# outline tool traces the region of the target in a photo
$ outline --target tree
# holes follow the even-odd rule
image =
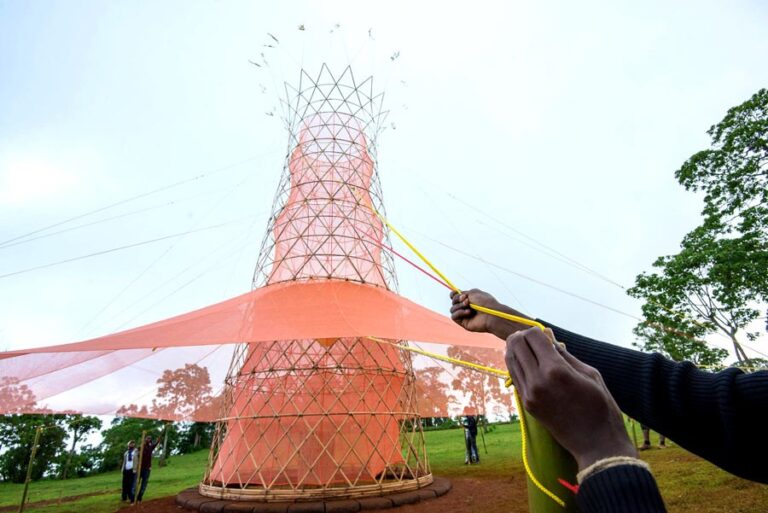
[[[500,415],[504,412],[509,418],[510,423],[516,419],[516,407],[514,399],[513,391],[502,386],[491,390],[491,396],[494,402],[495,402],[494,413]]]
[[[210,414],[210,409],[219,402],[213,397],[208,370],[195,364],[185,364],[185,366],[174,370],[168,369],[157,379],[158,391],[150,406],[133,404],[123,405],[116,412],[119,417],[113,421],[112,426],[104,432],[104,440],[102,444],[104,459],[101,465],[101,470],[109,470],[118,467],[127,442],[132,439],[138,442],[143,428],[155,436],[162,436],[163,444],[160,455],[160,465],[164,464],[168,456],[180,442],[179,426],[169,420],[182,420]],[[192,433],[192,445],[201,443],[202,437],[207,431],[198,426],[198,438]],[[145,417],[167,420],[150,420]],[[189,443],[185,442],[184,448],[189,448]]]
[[[178,452],[182,454],[193,452],[202,448],[209,448],[211,444],[216,424],[207,422],[192,422],[184,424],[180,431],[177,447]]]
[[[416,376],[416,397],[418,409],[421,417],[425,419],[440,418],[447,417],[449,405],[455,401],[455,396],[449,393],[449,387],[447,382],[443,380],[444,370],[438,366],[428,366],[428,367],[413,369]],[[429,426],[433,423],[427,420],[425,425]]]
[[[195,364],[185,364],[184,368],[178,368],[174,370],[165,370],[163,374],[157,381],[159,385],[157,396],[152,403],[152,413],[160,418],[171,419],[187,419],[192,417],[211,401],[212,390],[208,370]],[[163,434],[163,443],[159,465],[163,466],[170,451],[168,444],[169,437],[173,432],[175,441],[178,436],[177,427],[166,424]]]
[[[657,272],[639,275],[629,294],[646,301],[642,308],[646,320],[634,329],[645,349],[660,351],[675,359],[688,359],[703,365],[719,364],[726,355],[721,351],[706,347],[701,341],[703,337],[718,332],[725,334],[731,341],[740,364],[745,365],[748,359],[740,343],[744,337],[753,341],[758,335],[757,331],[742,333],[758,316],[768,298],[768,168],[768,90],[762,89],[745,102],[729,110],[724,119],[707,132],[712,138],[712,148],[695,153],[676,173],[676,178],[688,190],[705,192],[702,224],[684,237],[679,254],[659,258],[653,264]]]
[[[121,405],[116,411],[116,416],[121,417],[137,417],[146,418],[150,416],[150,413],[146,405],[139,406],[135,404]]]
[[[110,427],[102,432],[103,438],[100,446],[102,459],[99,463],[99,470],[103,472],[120,468],[122,457],[127,447],[128,441],[134,440],[139,447],[142,431],[146,430],[148,435],[155,437],[159,436],[164,426],[164,422],[159,420],[138,418],[116,417],[112,422]]]
[[[215,422],[221,414],[224,401],[224,396],[223,391],[217,395],[210,395],[197,403],[194,418],[198,421],[205,423],[208,422]]]
[[[73,456],[69,464],[68,476],[85,477],[97,473],[99,469],[99,465],[102,459],[102,455],[98,447],[95,447],[89,444],[83,444]]]
[[[501,380],[497,377],[464,367],[455,365],[457,372],[452,383],[453,388],[461,390],[467,395],[471,405],[480,414],[485,415],[490,401],[500,402],[508,407],[512,407],[509,399],[511,392],[504,389]],[[469,348],[453,346],[449,346],[447,353],[449,357],[456,358],[461,360],[506,370],[503,354],[500,350],[485,348]]]
[[[152,413],[160,418],[173,419],[188,419],[194,416],[196,412],[210,401],[212,391],[208,369],[194,364],[187,364],[182,368],[171,370],[165,370],[162,376],[157,381],[159,386],[157,395],[152,404]]]
[[[698,230],[705,230],[718,239],[737,239],[732,244],[747,255],[738,255],[738,265],[743,267],[741,274],[748,279],[738,285],[749,289],[757,301],[768,299],[768,273],[765,266],[768,243],[768,89],[761,89],[745,102],[729,110],[723,120],[709,129],[708,133],[712,138],[712,147],[697,153],[687,160],[676,173],[676,178],[687,190],[704,192],[703,224]]]
[[[674,175],[687,190],[705,192],[703,216],[706,225],[722,225],[728,230],[742,234],[753,233],[765,238],[768,234],[768,89],[761,89],[745,102],[729,110],[723,120],[709,129],[707,133],[712,137],[712,147],[694,154]]]
[[[36,403],[35,396],[31,389],[25,384],[20,384],[18,379],[13,377],[3,376],[0,380],[0,410],[6,412],[20,412],[24,408],[32,408]]]
[[[55,472],[59,455],[66,449],[65,441],[67,433],[64,427],[64,415],[24,415],[14,414],[0,416],[0,446],[4,450],[0,454],[0,478],[5,481],[20,483],[25,482],[27,469],[37,427],[43,427],[43,431],[40,437],[35,460],[33,464],[31,478],[36,480]]]
[[[755,303],[756,295],[750,284],[754,267],[744,260],[763,259],[764,265],[768,265],[768,251],[753,245],[754,237],[718,238],[703,225],[687,235],[678,254],[659,258],[654,264],[658,272],[638,275],[634,287],[628,291],[631,296],[647,300],[642,308],[645,320],[635,328],[635,332],[644,342],[643,349],[660,351],[676,360],[690,360],[700,365],[717,365],[727,356],[727,352],[706,346],[701,340],[708,335],[719,331],[730,338],[738,360],[743,362],[747,357],[737,334],[760,315]],[[749,339],[754,339],[758,333],[745,333]]]
[[[91,416],[73,415],[66,415],[65,420],[66,426],[71,432],[71,439],[72,437],[71,447],[66,460],[62,467],[61,475],[61,479],[67,479],[67,475],[76,449],[76,446],[80,439],[92,431],[102,428],[102,421],[96,417]],[[81,461],[79,463],[81,467],[84,463]]]

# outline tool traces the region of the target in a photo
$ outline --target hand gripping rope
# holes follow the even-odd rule
[[[483,372],[500,377],[505,379],[505,386],[510,387],[513,383],[509,373],[501,370],[441,355],[399,344],[395,344],[373,337],[367,337],[372,340],[390,344],[401,349]],[[514,395],[517,408],[521,412],[520,419],[522,448],[521,448],[523,463],[527,476],[536,487],[560,506],[565,508],[565,502],[541,483],[534,474],[529,464],[527,453],[527,431],[522,407],[519,395],[515,391]],[[454,291],[461,294],[461,291],[412,244],[377,211],[371,203],[370,208],[376,215],[395,235]],[[551,330],[547,330],[542,324],[536,321],[470,303],[471,308],[484,313],[522,324],[538,328],[545,332],[552,342],[555,343]]]

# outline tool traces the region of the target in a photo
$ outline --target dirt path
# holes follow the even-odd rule
[[[415,504],[379,511],[397,513],[474,513],[478,512],[487,513],[528,513],[526,486],[522,475],[513,475],[502,479],[486,478],[451,478],[453,487],[450,492],[440,498]],[[124,507],[117,511],[121,513],[180,513],[185,510],[180,510],[175,503],[175,497],[166,497],[145,502],[135,507]]]
[[[70,502],[73,502],[87,497],[101,495],[119,493],[119,490],[105,490],[107,491],[102,491],[64,497],[57,499],[53,499],[31,502],[26,503],[25,509],[28,510],[45,506]],[[15,512],[19,510],[19,504],[0,507],[0,513]]]
[[[527,489],[524,476],[518,475],[498,479],[484,478],[480,479],[472,478],[451,478],[452,488],[448,494],[433,500],[389,510],[395,513],[462,513],[466,512],[499,513],[528,513]]]

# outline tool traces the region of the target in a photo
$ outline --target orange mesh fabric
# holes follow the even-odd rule
[[[336,339],[329,348],[312,339],[252,345],[249,356],[232,387],[234,396],[226,427],[226,435],[209,476],[211,482],[242,485],[277,486],[327,485],[336,483],[373,482],[385,472],[403,463],[400,451],[400,422],[407,418],[401,407],[409,402],[405,385],[407,375],[396,349],[359,338]]]
[[[221,386],[233,351],[234,345],[215,345],[186,347],[121,349],[104,351],[46,352],[15,356],[0,360],[0,413],[24,413],[65,412],[101,415],[127,415],[159,419],[213,421],[219,416]],[[41,371],[34,373],[23,370],[37,362]]]
[[[345,485],[376,482],[405,463],[400,447],[402,425],[411,417],[417,418],[412,396],[412,378],[403,365],[411,359],[390,346],[360,338],[372,332],[341,333],[323,329],[329,320],[353,327],[371,306],[329,291],[311,296],[314,304],[325,306],[322,318],[314,321],[301,311],[291,321],[306,323],[308,336],[271,344],[248,344],[244,349],[244,361],[231,371],[228,385],[232,404],[219,427],[220,438],[214,445],[217,456],[205,480],[211,485],[267,488]],[[267,285],[317,279],[338,284],[358,297],[361,290],[379,295],[387,286],[380,256],[383,225],[371,208],[370,187],[374,169],[359,121],[349,114],[317,113],[303,121],[296,146],[288,162],[290,181],[287,198],[272,227],[275,254]],[[302,287],[305,294],[316,285]]]
[[[315,280],[300,282],[286,282],[262,288],[208,307],[152,324],[82,342],[0,353],[0,413],[47,411],[70,411],[108,415],[133,404],[143,417],[208,421],[215,417],[209,407],[182,415],[151,409],[157,387],[165,372],[182,369],[187,365],[196,365],[208,371],[214,393],[219,392],[234,345],[239,342],[255,343],[282,340],[332,339],[372,336],[385,339],[426,341],[461,346],[499,348],[503,344],[492,336],[468,333],[456,325],[447,317],[420,306],[383,288],[335,280]],[[446,413],[448,407],[439,394],[436,399]]]
[[[0,353],[0,413],[43,412],[72,412],[125,415],[176,420],[218,421],[213,450],[205,482],[215,487],[301,490],[316,487],[345,487],[382,482],[393,477],[406,482],[429,474],[419,416],[443,416],[460,411],[465,403],[482,412],[505,398],[489,380],[479,381],[451,365],[424,361],[414,369],[409,354],[367,337],[374,337],[391,342],[416,341],[450,345],[448,353],[462,347],[484,351],[504,345],[492,336],[467,333],[444,316],[415,304],[390,290],[396,283],[392,253],[385,249],[387,236],[372,207],[385,212],[376,167],[375,133],[381,116],[381,96],[365,95],[363,86],[350,75],[330,76],[325,68],[317,78],[297,89],[297,101],[290,103],[290,150],[254,276],[254,291],[179,316],[83,342]],[[495,352],[463,355],[488,365]]]
[[[369,190],[373,173],[373,162],[368,153],[366,141],[358,120],[348,114],[325,113],[309,117],[299,134],[298,143],[289,160],[290,182],[289,195],[274,224],[274,262],[268,283],[309,278],[324,278],[345,279],[386,286],[380,259],[383,226],[370,207],[371,202]]]
[[[428,309],[385,289],[345,281],[318,280],[301,282],[288,282],[267,286],[208,307],[137,328],[81,342],[0,353],[0,363],[5,359],[27,354],[44,353],[48,355],[81,351],[99,351],[123,349],[154,348],[318,338],[335,338],[369,336],[395,340],[412,340],[475,347],[500,348],[504,343],[491,335],[468,333],[444,315]],[[62,367],[85,356],[70,356],[62,356],[61,364],[40,359],[39,363],[50,369]],[[16,363],[6,369],[16,373]],[[36,364],[27,362],[23,367],[34,368]]]

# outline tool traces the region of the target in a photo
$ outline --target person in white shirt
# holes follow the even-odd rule
[[[131,504],[134,500],[135,484],[136,473],[138,464],[138,451],[135,447],[135,443],[132,439],[128,444],[128,449],[123,453],[122,470],[122,501],[130,500]]]

